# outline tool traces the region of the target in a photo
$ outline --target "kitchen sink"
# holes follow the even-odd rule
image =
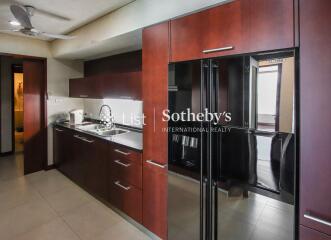
[[[91,125],[87,125],[78,127],[78,129],[82,130],[83,131],[90,132],[90,133],[105,137],[108,137],[125,133],[129,132],[126,130],[116,128],[114,129],[105,128],[105,126],[100,124],[89,124]]]
[[[117,135],[125,133],[129,132],[128,131],[120,129],[113,129],[109,130],[103,131],[98,131],[97,134],[101,136],[105,136],[105,137]]]

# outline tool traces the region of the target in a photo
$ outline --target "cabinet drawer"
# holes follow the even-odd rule
[[[131,162],[126,160],[121,160],[115,158],[111,160],[110,166],[110,170],[111,176],[115,176],[122,179],[130,184],[131,184],[140,189],[142,188],[142,165]]]
[[[113,205],[125,213],[136,221],[142,224],[142,192],[141,190],[126,182],[114,177],[111,179],[110,184],[109,200]]]
[[[134,163],[140,165],[142,165],[142,155],[140,152],[134,151],[124,147],[118,146],[113,146],[113,147],[111,150],[111,155],[112,159],[119,160],[124,161],[122,162]]]

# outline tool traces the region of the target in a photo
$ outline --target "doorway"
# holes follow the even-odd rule
[[[23,154],[24,150],[24,118],[23,120],[24,112],[24,77],[23,68],[22,64],[12,64],[12,74],[13,92],[12,97],[13,95],[13,119],[12,117],[13,135],[14,140],[13,143],[13,152],[16,154]]]
[[[46,59],[42,58],[12,55],[0,55],[0,81],[1,79],[0,102],[1,106],[0,111],[0,117],[1,121],[0,126],[0,151],[0,174],[10,179],[10,176],[15,177],[43,170],[47,168],[47,124],[46,101]]]

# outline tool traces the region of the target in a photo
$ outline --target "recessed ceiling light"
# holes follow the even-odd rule
[[[14,26],[20,26],[21,25],[18,21],[14,20],[9,21],[10,24]]]

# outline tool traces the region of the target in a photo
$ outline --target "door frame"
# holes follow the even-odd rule
[[[14,83],[15,78],[14,80],[15,73],[23,73],[23,68],[22,64],[15,64],[15,63],[11,65],[11,77],[12,81],[11,84],[12,100],[11,98],[12,104],[12,142],[12,152],[10,152],[14,154],[16,153],[15,130],[15,102]],[[24,104],[24,100],[23,98],[23,102]],[[23,85],[24,87],[24,82]],[[24,121],[23,124],[24,126]]]
[[[48,58],[25,55],[16,54],[4,53],[0,52],[0,56],[6,56],[11,57],[15,59],[19,59],[23,61],[25,60],[30,61],[38,61],[42,62],[44,75],[41,88],[41,95],[42,93],[40,105],[41,103],[41,126],[42,132],[41,134],[43,139],[43,143],[41,147],[41,152],[43,160],[43,170],[47,170],[51,168],[48,165],[48,142],[47,125],[48,127],[47,118],[47,59]],[[12,85],[12,95],[13,93],[13,83]],[[12,100],[13,102],[13,97]],[[14,150],[14,145],[13,148]]]

